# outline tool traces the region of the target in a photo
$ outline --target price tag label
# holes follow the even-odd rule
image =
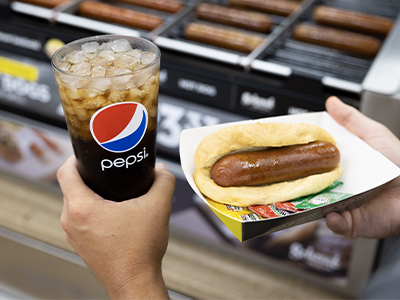
[[[158,125],[159,127],[157,137],[157,143],[164,147],[172,149],[177,149],[179,146],[180,135],[181,131],[185,129],[194,128],[202,126],[213,125],[220,123],[221,119],[215,116],[209,115],[185,108],[168,103],[159,103],[159,121]]]

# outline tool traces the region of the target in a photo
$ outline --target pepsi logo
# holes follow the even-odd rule
[[[103,148],[111,152],[119,153],[128,151],[135,147],[142,139],[146,131],[148,122],[148,116],[146,108],[141,103],[127,102],[120,102],[105,107],[97,111],[92,117],[90,123],[90,127],[91,133],[95,141]]]

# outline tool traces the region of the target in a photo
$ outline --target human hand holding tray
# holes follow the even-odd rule
[[[241,242],[246,240],[322,218],[332,211],[339,212],[359,207],[372,196],[385,184],[400,175],[400,169],[394,164],[359,138],[340,125],[326,112],[311,113],[267,118],[222,124],[191,129],[182,131],[180,141],[180,155],[182,168],[188,182],[194,191],[222,221]],[[207,198],[200,192],[194,181],[193,175],[195,170],[194,156],[199,143],[208,135],[222,128],[240,124],[256,123],[254,122],[267,123],[306,123],[322,127],[334,137],[341,154],[340,164],[344,169],[337,181],[344,182],[333,191],[353,195],[332,203],[289,215],[270,219],[262,219],[254,216],[254,212],[246,208],[237,209],[224,204],[218,203]]]

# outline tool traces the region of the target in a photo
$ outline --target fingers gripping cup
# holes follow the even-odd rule
[[[104,198],[115,201],[121,201],[142,195],[148,191],[154,180],[155,155],[160,59],[160,52],[157,46],[145,39],[134,37],[107,35],[86,38],[72,42],[59,49],[52,57],[52,65],[75,155],[78,161],[78,170],[85,183],[94,191]]]

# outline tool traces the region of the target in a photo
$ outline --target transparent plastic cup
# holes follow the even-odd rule
[[[78,170],[85,183],[94,191],[107,200],[120,201],[140,196],[147,193],[155,178],[156,139],[160,59],[160,49],[148,40],[136,37],[111,35],[84,38],[70,43],[57,50],[52,58],[52,65],[67,125],[75,155],[78,161]]]

